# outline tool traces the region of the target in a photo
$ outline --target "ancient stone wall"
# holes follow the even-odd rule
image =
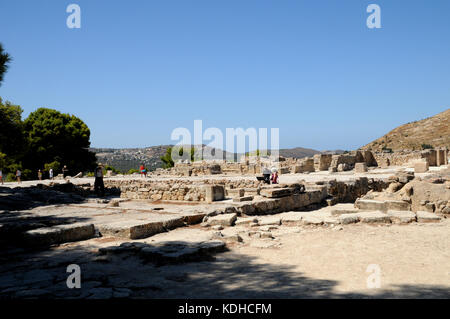
[[[221,185],[229,189],[239,188],[256,189],[262,185],[262,182],[255,180],[229,180],[225,179],[215,180],[210,180],[206,179],[201,181],[187,180],[166,180],[162,181],[142,180],[105,180],[105,187],[109,190],[120,194],[121,198],[138,199],[165,200],[186,201],[205,201],[206,195],[205,185]]]

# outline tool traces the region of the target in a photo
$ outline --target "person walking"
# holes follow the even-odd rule
[[[21,181],[21,171],[19,169],[16,171],[16,175],[17,181],[20,185]]]
[[[102,197],[104,196],[104,191],[103,172],[103,165],[101,164],[99,164],[95,170],[94,174],[95,176],[95,178],[94,189],[97,195],[97,196]]]
[[[53,180],[53,170],[51,167],[49,170],[49,176],[50,180]]]
[[[38,171],[38,178],[41,182],[42,178],[42,173],[40,169]]]
[[[145,179],[147,176],[147,170],[145,166],[143,165],[145,164],[141,164],[140,169],[141,177],[142,175]]]
[[[4,184],[3,180],[2,171],[0,168],[0,181],[2,185]]]

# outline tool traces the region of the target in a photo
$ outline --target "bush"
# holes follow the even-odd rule
[[[423,144],[421,145],[422,149],[422,150],[431,149],[435,148],[431,145],[429,144]]]
[[[139,173],[139,170],[137,169],[131,169],[126,173],[130,175],[135,173]]]

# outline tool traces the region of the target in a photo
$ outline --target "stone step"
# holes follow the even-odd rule
[[[421,223],[427,223],[436,222],[440,222],[442,218],[434,213],[432,213],[423,211],[419,211],[416,213],[417,217],[417,221]]]
[[[140,239],[149,237],[159,233],[161,233],[174,228],[185,226],[184,217],[175,217],[173,218],[166,218],[162,220],[151,221],[145,220],[122,220],[110,223],[102,224],[98,225],[98,228],[101,234],[116,237],[131,239]]]
[[[236,220],[237,219],[237,215],[236,213],[232,213],[230,214],[221,214],[216,216],[208,217],[208,218],[203,225],[206,226],[212,226],[216,225],[227,226],[232,226]]]
[[[417,221],[416,220],[416,214],[412,212],[408,211],[399,211],[389,210],[387,213],[390,218],[392,223],[401,224],[406,224]]]
[[[47,246],[56,244],[60,244],[68,242],[72,242],[86,240],[95,237],[95,228],[93,224],[87,224],[73,223],[75,224],[62,225],[58,225],[50,227],[46,227],[29,230],[24,233],[23,239],[26,244],[32,246]]]
[[[357,199],[355,203],[355,207],[361,210],[370,211],[378,211],[387,212],[388,210],[405,211],[410,211],[411,205],[405,201],[393,200],[375,200]]]
[[[160,264],[171,263],[178,263],[183,262],[198,261],[208,257],[215,253],[226,251],[226,245],[223,241],[217,240],[209,240],[211,241],[195,242],[173,241],[155,243],[151,245],[140,242],[131,242],[123,243],[119,246],[115,246],[102,248],[99,249],[99,255],[135,254],[148,261]]]
[[[260,195],[265,197],[268,198],[278,198],[288,196],[293,194],[294,189],[292,188],[264,188],[266,189],[262,189],[261,188]]]

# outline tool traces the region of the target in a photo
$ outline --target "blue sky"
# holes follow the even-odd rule
[[[280,146],[284,148],[300,146],[318,149],[355,149],[383,135],[398,125],[430,116],[450,108],[450,1],[381,1],[337,0],[323,1],[209,0],[109,1],[101,0],[43,1],[1,0],[0,5],[0,41],[14,59],[0,89],[0,96],[24,107],[24,116],[39,107],[49,107],[78,116],[90,127],[92,147],[141,147],[171,143],[170,134],[175,127],[193,128],[194,119],[203,119],[203,128],[280,127]],[[81,8],[81,29],[69,29],[66,25],[66,6],[76,2]],[[381,6],[382,29],[368,29],[366,8],[371,2]]]

